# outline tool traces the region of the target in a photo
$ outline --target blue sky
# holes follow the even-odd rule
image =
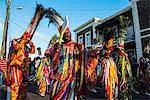
[[[10,0],[12,1],[11,7],[11,11],[9,28],[8,37],[8,42],[10,39],[22,37],[21,36],[27,28],[34,14],[36,5],[36,1],[37,1],[37,3],[41,4],[45,7],[51,7],[55,9],[63,16],[68,15],[69,17],[69,25],[70,29],[72,32],[72,37],[74,41],[75,39],[75,33],[72,31],[76,28],[94,17],[98,17],[98,18],[102,19],[106,18],[115,13],[128,6],[131,3],[127,0]],[[37,29],[35,34],[32,39],[36,46],[37,47],[41,47],[43,52],[45,50],[51,38],[55,33],[58,34],[56,27],[54,25],[50,25],[48,28],[48,21],[47,19],[43,19],[39,25]],[[5,2],[7,0],[0,0],[0,48],[1,46],[2,37],[3,31],[3,25],[5,18],[6,6],[7,6]],[[21,6],[22,7],[24,8],[21,10],[17,10],[16,8]]]

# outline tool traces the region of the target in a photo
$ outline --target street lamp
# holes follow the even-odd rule
[[[18,5],[17,10],[22,10],[24,8],[20,6],[19,7]]]

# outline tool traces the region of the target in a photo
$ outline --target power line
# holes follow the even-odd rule
[[[60,10],[73,11],[98,11],[102,10],[100,11],[105,10],[117,10],[122,8],[118,8],[108,9],[99,9],[101,8],[97,9],[99,8],[95,9],[84,9],[79,8],[75,9],[58,9],[56,10]]]
[[[21,19],[21,21],[11,16],[11,20],[12,18],[15,22],[19,22],[23,24],[27,22],[26,21],[22,21]],[[38,28],[43,28],[48,30],[49,28],[48,24],[47,27],[47,28],[42,25],[41,26],[39,23]],[[44,23],[44,25],[45,25],[45,24]]]
[[[11,20],[11,22],[19,27],[25,31],[26,29],[20,25],[16,23],[16,22]]]
[[[11,16],[11,20],[12,19],[17,22],[19,22],[23,24],[27,22],[25,21],[19,20]],[[39,24],[38,27],[41,27],[47,29],[49,28],[43,27],[43,26]]]
[[[62,11],[76,11],[80,12],[87,11],[93,11],[91,12],[96,11],[109,11],[123,9],[121,8],[112,8],[114,9],[108,8],[100,8],[92,9],[86,8],[88,9],[84,8],[74,8],[76,9],[68,8],[63,9],[61,8],[57,8],[57,10]],[[35,7],[26,6],[12,5],[13,8],[21,7],[27,9],[35,9]]]
[[[11,20],[12,23],[16,25],[20,28],[24,30],[25,32],[26,30],[26,29],[20,25],[15,22]],[[50,41],[46,40],[35,34],[35,36],[46,42],[48,42]]]

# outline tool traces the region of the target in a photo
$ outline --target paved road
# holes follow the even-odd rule
[[[33,93],[29,93],[28,96],[29,96],[29,100],[49,100],[49,96],[47,95],[44,97],[42,97],[38,95]],[[87,97],[86,100],[102,100],[100,99],[93,98],[91,97]]]
[[[33,93],[29,93],[28,96],[29,96],[29,100],[49,100],[49,96],[47,94],[45,97],[41,97],[41,96]],[[104,98],[102,97],[98,97],[97,95],[99,94],[97,93],[98,94],[92,93],[88,93],[91,95],[87,95],[87,96],[85,100],[104,100]],[[139,95],[133,94],[133,100],[150,100],[150,95],[149,97],[144,95]]]
[[[28,89],[29,90],[28,95],[28,100],[49,100],[49,95],[44,96],[46,97],[40,97],[42,96],[38,95],[36,91],[37,87],[37,86],[33,84],[29,86]],[[87,93],[86,98],[85,100],[104,100],[104,97],[100,90],[101,89],[97,89],[98,92],[96,93]],[[142,95],[138,95],[133,93],[133,100],[150,100],[150,96]],[[6,100],[6,87],[0,87],[0,100]]]
[[[45,97],[41,97],[40,95],[34,93],[28,92],[28,99],[31,100],[49,100],[49,96],[47,94]]]

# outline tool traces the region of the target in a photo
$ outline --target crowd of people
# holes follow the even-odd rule
[[[137,91],[134,91],[138,94],[143,94],[150,95],[150,56],[149,52],[144,51],[143,56],[144,57],[141,57],[137,62],[137,60],[133,58],[131,61],[132,69],[132,74],[135,81],[134,85],[135,87],[133,88]]]
[[[44,57],[36,57],[32,62],[30,57],[27,57],[26,62],[25,68],[22,74],[21,74],[23,79],[21,79],[18,92],[18,96],[21,96],[21,98],[26,98],[26,96],[27,88],[23,87],[27,87],[30,82],[36,82],[38,86],[39,87],[37,91],[41,96],[45,96],[47,92],[51,95],[51,99],[57,99],[64,98],[62,99],[68,98],[75,99],[75,95],[80,95],[81,97],[85,95],[85,92],[81,92],[83,91],[87,91],[97,93],[96,89],[95,89],[97,81],[100,81],[100,76],[102,68],[103,68],[101,63],[104,56],[102,56],[102,50],[100,49],[96,49],[90,48],[82,51],[78,44],[77,44],[71,40],[71,36],[70,32],[66,32],[64,36],[64,44],[60,45],[56,43],[53,47],[49,49],[49,52],[46,52]],[[133,78],[132,82],[134,86],[132,87],[132,91],[138,94],[143,94],[150,95],[150,64],[150,60],[149,53],[145,52],[138,62],[135,58],[130,60],[132,70],[132,74]],[[5,74],[1,68],[1,72],[0,76],[1,80],[0,82],[1,86],[7,83],[7,78],[6,80]],[[82,79],[81,67],[83,63],[82,60],[84,60],[84,63],[86,66],[84,70],[84,79]],[[85,83],[82,87],[80,92],[76,89],[80,87],[81,82],[81,78],[84,84]],[[83,52],[85,56],[88,56],[83,59]],[[53,67],[54,68],[50,67],[50,64],[53,64]],[[59,60],[54,57],[59,57]],[[62,52],[58,52],[59,49]],[[65,92],[64,89],[68,89]],[[53,61],[53,63],[48,62]],[[17,79],[13,79],[11,81],[15,80]],[[18,81],[19,81],[19,77],[17,76],[18,77]],[[66,68],[64,67],[69,66]],[[61,53],[58,55],[59,54],[56,53]],[[56,49],[57,51],[54,50]],[[63,50],[68,50],[66,51]],[[74,58],[71,57],[76,57]]]
[[[121,98],[126,99],[130,99],[132,94],[131,91],[138,93],[143,93],[149,95],[150,91],[150,56],[149,51],[143,54],[143,57],[139,59],[139,61],[137,64],[135,59],[132,59],[132,61],[129,61],[128,56],[124,50],[124,43],[125,39],[123,36],[126,32],[126,27],[120,31],[120,36],[118,40],[118,48],[113,48],[115,30],[109,27],[104,30],[104,39],[102,45],[98,46],[90,47],[85,49],[83,44],[79,44],[75,42],[71,39],[71,33],[68,26],[66,25],[63,31],[62,22],[59,20],[63,18],[58,19],[53,21],[60,21],[56,24],[60,24],[58,31],[60,32],[60,36],[59,40],[51,43],[45,52],[43,57],[36,57],[32,62],[29,53],[35,53],[35,47],[31,39],[35,31],[41,17],[43,17],[43,11],[40,5],[28,29],[21,38],[12,40],[12,47],[10,47],[9,59],[1,58],[0,63],[0,86],[7,85],[10,89],[10,96],[11,100],[26,100],[27,98],[28,85],[32,82],[36,83],[38,86],[37,93],[42,96],[45,96],[47,92],[51,100],[74,100],[79,99],[85,97],[87,91],[96,93],[97,91],[94,89],[98,81],[102,83],[103,88],[103,92],[105,92],[105,98],[111,100]],[[118,61],[115,62],[111,56],[111,52],[113,52],[113,49],[116,49],[118,56]],[[55,17],[56,12],[51,15],[47,15],[46,17]],[[49,9],[49,13],[56,10]],[[29,88],[34,88],[33,86]],[[56,18],[61,17],[57,16]]]

